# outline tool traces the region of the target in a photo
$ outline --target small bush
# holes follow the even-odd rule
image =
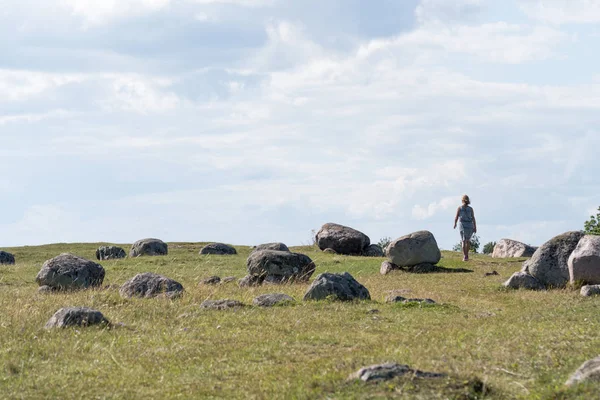
[[[494,248],[496,244],[496,242],[489,242],[485,244],[483,248],[483,254],[489,254],[493,253]]]
[[[591,216],[589,220],[585,222],[584,227],[585,233],[593,235],[600,235],[600,208],[599,206],[597,215],[595,216]]]

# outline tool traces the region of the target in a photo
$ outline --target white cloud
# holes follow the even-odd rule
[[[596,23],[600,22],[600,3],[596,0],[520,0],[520,4],[521,8],[530,18],[554,24],[575,24]]]
[[[432,217],[441,211],[445,211],[452,207],[457,205],[458,203],[459,196],[453,196],[451,197],[446,197],[436,202],[431,203],[426,207],[419,205],[414,205],[412,211],[412,217],[416,219],[421,220],[427,219]]]

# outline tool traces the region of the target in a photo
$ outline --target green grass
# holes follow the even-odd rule
[[[212,275],[244,277],[249,247],[238,247],[238,256],[199,256],[200,243],[169,243],[169,256],[102,262],[106,270],[104,289],[52,294],[38,294],[35,277],[44,261],[65,251],[92,259],[99,244],[64,244],[6,249],[17,257],[16,266],[0,266],[0,397],[13,399],[60,398],[128,399],[147,398],[334,399],[434,398],[547,399],[596,398],[600,384],[589,384],[567,390],[562,384],[585,361],[600,354],[599,313],[600,298],[581,298],[577,291],[568,289],[545,292],[503,290],[501,283],[521,267],[519,261],[476,256],[468,263],[461,262],[458,253],[444,252],[440,265],[447,268],[469,268],[471,273],[411,274],[399,271],[383,277],[378,272],[383,259],[328,255],[309,247],[292,249],[309,255],[317,264],[316,273],[348,271],[371,291],[372,301],[353,303],[300,301],[307,287],[302,284],[241,289],[234,282],[213,287],[199,286],[197,282]],[[157,272],[183,283],[187,293],[180,299],[121,299],[117,287],[139,272]],[[446,372],[449,378],[436,380],[400,379],[375,385],[346,381],[347,376],[364,366],[389,361],[399,362],[424,371]],[[88,306],[101,311],[117,328],[84,328],[47,331],[42,328],[55,311],[64,306]],[[253,297],[267,292],[285,292],[299,301],[292,305],[263,309],[253,307],[232,311],[201,310],[198,305],[206,299],[234,298],[251,305]],[[432,298],[440,304],[432,306],[385,304],[384,300],[391,290],[405,290],[404,297]],[[490,390],[485,394],[474,389],[477,378]],[[498,271],[500,276],[483,277],[485,272]]]

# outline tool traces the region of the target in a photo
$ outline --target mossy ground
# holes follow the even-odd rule
[[[541,292],[504,290],[500,284],[521,267],[519,260],[501,260],[475,255],[471,261],[463,264],[458,253],[444,252],[440,265],[448,269],[467,268],[473,272],[420,274],[396,272],[383,277],[378,273],[382,258],[349,257],[322,253],[311,246],[291,249],[309,255],[317,264],[317,272],[349,272],[370,290],[372,302],[301,302],[307,284],[239,288],[235,282],[216,286],[199,286],[201,280],[212,275],[243,277],[250,248],[238,246],[238,256],[199,256],[200,243],[169,243],[169,255],[101,262],[107,271],[103,289],[53,294],[38,294],[35,276],[45,260],[67,251],[93,260],[97,244],[65,244],[7,249],[17,257],[16,266],[0,266],[0,397],[17,399],[58,398],[130,399],[145,398],[335,399],[390,398],[590,399],[599,397],[600,384],[589,384],[566,390],[563,383],[585,361],[600,354],[598,298],[582,298],[575,289]],[[180,299],[121,299],[118,286],[140,272],[158,272],[183,283],[187,293]],[[348,375],[364,366],[391,360],[425,371],[446,372],[450,377],[438,380],[400,379],[376,385],[345,381]],[[55,311],[64,306],[87,306],[101,310],[116,328],[86,328],[46,331],[42,327]],[[232,311],[200,310],[199,304],[206,299],[237,299],[250,305],[257,295],[272,292],[286,293],[299,300],[296,304],[268,309],[253,307]],[[438,306],[387,304],[383,301],[391,290],[403,290],[407,297],[433,298]],[[499,276],[483,276],[495,269]]]

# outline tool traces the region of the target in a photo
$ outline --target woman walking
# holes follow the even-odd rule
[[[463,256],[464,254],[463,261],[468,261],[469,257],[470,243],[473,234],[477,232],[476,222],[473,209],[470,205],[470,201],[469,196],[465,195],[462,198],[462,205],[457,210],[454,225],[455,230],[457,226],[457,222],[459,222],[459,229],[461,237]]]

